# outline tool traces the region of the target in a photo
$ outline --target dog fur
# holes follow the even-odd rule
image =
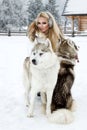
[[[56,84],[57,79],[60,66],[60,64],[57,55],[53,52],[50,41],[48,40],[44,43],[37,43],[32,50],[30,57],[30,58],[28,57],[25,59],[23,68],[24,72],[24,81],[25,91],[26,105],[29,106],[28,111],[27,117],[32,117],[33,115],[34,106],[35,102],[35,97],[39,91],[40,93],[41,91],[41,97],[43,105],[45,101],[44,95],[46,94],[47,99],[46,108],[46,114],[48,117],[51,113],[51,104],[53,92],[54,88]],[[28,97],[29,95],[30,92],[30,98]]]
[[[53,94],[52,102],[52,106],[53,106],[55,107],[51,109],[54,109],[51,111],[55,111],[53,110],[61,108],[65,108],[69,109],[71,107],[73,99],[72,98],[71,92],[71,88],[74,82],[75,76],[74,72],[74,68],[75,64],[74,64],[73,60],[77,59],[78,55],[77,57],[77,48],[75,44],[74,45],[74,41],[72,44],[72,41],[64,39],[61,43],[58,50],[58,57],[61,57],[60,68],[58,75],[57,83],[56,84]]]
[[[60,123],[70,123],[72,122],[74,118],[72,112],[72,110],[74,110],[76,105],[75,102],[72,97],[71,90],[72,87],[74,82],[75,77],[74,68],[75,64],[75,60],[79,61],[78,60],[78,56],[77,52],[78,48],[75,44],[74,42],[69,39],[62,39],[61,43],[59,47],[57,55],[61,58],[60,66],[60,70],[59,70],[57,82],[55,88],[53,92],[51,107],[52,114],[51,115],[49,119],[51,122]]]
[[[43,66],[37,65],[37,66],[32,64],[32,59],[33,61],[32,54],[31,54],[30,58],[28,57],[25,59],[24,64],[24,81],[25,91],[26,105],[29,106],[28,115],[29,117],[33,116],[33,108],[35,96],[38,93],[36,92],[41,92],[41,97],[43,109],[46,110],[46,113],[50,122],[59,123],[65,124],[70,123],[74,120],[72,109],[75,108],[75,103],[72,97],[71,90],[75,77],[74,71],[74,67],[76,59],[78,60],[77,51],[78,48],[77,47],[71,40],[67,39],[62,39],[62,40],[57,53],[58,59],[53,52],[51,45],[50,44],[48,48],[46,45],[45,51],[43,48],[44,48],[44,45],[40,43],[40,44],[35,45],[35,47],[32,51],[34,58],[36,57],[35,61],[36,59],[37,61],[40,57],[40,56],[36,56],[36,53],[34,56],[34,52],[36,49],[39,55],[40,55],[40,51],[43,50],[44,50],[44,53],[52,53],[53,57],[49,58],[48,57],[48,62],[43,58],[42,57],[42,61],[44,61]],[[51,66],[51,58],[55,61],[57,60],[57,62],[54,62],[56,67],[56,68]],[[29,92],[31,92],[30,97],[30,102],[28,97],[29,93]],[[55,78],[55,82],[53,87],[52,84],[52,83]],[[41,85],[39,89],[39,84]],[[52,92],[49,94],[50,90]],[[55,71],[55,74],[52,72]],[[60,60],[60,64],[59,66],[59,62]],[[50,76],[52,76],[51,78],[50,80]],[[44,84],[43,86],[43,82],[44,80]],[[45,74],[44,76],[42,75]],[[46,85],[49,84],[48,86]],[[35,62],[34,60],[33,62]],[[38,81],[40,82],[37,82]]]

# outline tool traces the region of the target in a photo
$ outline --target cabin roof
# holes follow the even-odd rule
[[[81,15],[84,16],[82,15],[87,15],[87,0],[66,0],[64,8],[62,15],[65,16],[75,16],[73,15],[77,16]]]

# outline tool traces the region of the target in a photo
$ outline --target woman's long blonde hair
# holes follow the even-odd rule
[[[49,23],[49,19],[53,20],[50,22],[52,22],[52,26],[48,28],[50,29],[49,30],[48,33],[46,37],[49,38],[52,44],[52,47],[55,52],[57,45],[55,44],[57,44],[59,39],[62,37],[63,37],[63,35],[56,22],[53,16],[50,12],[42,12],[40,13],[39,13],[36,19],[34,20],[36,21],[34,21],[29,25],[28,30],[28,36],[30,40],[34,41],[35,40],[35,36],[36,32],[38,32],[39,31],[37,25],[38,19],[39,17],[43,17],[47,19]]]

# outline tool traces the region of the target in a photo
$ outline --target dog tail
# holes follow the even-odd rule
[[[55,123],[64,124],[68,124],[72,122],[73,122],[74,118],[73,114],[70,110],[66,109],[58,109],[58,110],[53,112],[48,118],[49,121]]]

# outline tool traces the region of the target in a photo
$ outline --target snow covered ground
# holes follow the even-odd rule
[[[46,116],[41,113],[41,105],[40,100],[37,96],[36,102],[35,109],[34,115],[35,114],[34,118],[27,118],[27,108],[25,107],[24,94],[24,87],[22,83],[22,67],[24,58],[28,55],[28,46],[31,49],[32,46],[27,42],[29,42],[27,37],[25,36],[19,36],[21,37],[15,36],[8,37],[6,36],[0,36],[0,130],[41,130],[39,129],[44,130],[46,129],[51,130],[55,129],[56,130],[86,130],[87,128],[87,80],[87,74],[86,76],[87,70],[87,37],[76,37],[72,38],[80,48],[79,51],[79,58],[80,62],[76,64],[75,70],[76,76],[76,77],[72,90],[72,94],[77,103],[77,108],[76,112],[74,112],[75,119],[73,123],[67,125],[53,124],[48,121],[46,117]]]

